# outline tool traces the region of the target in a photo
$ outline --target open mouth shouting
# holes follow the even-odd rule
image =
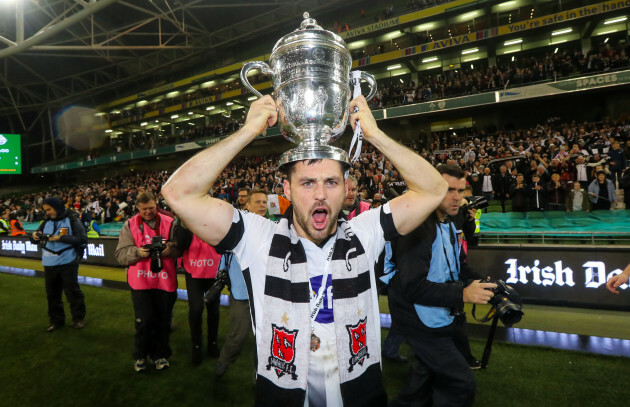
[[[320,231],[325,229],[328,223],[330,209],[324,205],[316,206],[316,207],[312,210],[311,215],[312,223],[315,230],[319,230]]]

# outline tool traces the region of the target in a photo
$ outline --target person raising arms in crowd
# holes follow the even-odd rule
[[[208,196],[207,192],[223,169],[249,143],[277,121],[276,104],[271,96],[265,96],[252,104],[245,123],[237,132],[214,146],[196,155],[176,171],[161,190],[168,203],[196,235],[221,250],[232,250],[242,268],[249,293],[251,311],[256,337],[257,356],[256,405],[315,406],[335,405],[358,406],[382,406],[388,402],[383,385],[380,360],[380,321],[373,266],[388,239],[411,232],[440,204],[448,185],[431,165],[412,151],[395,142],[378,128],[364,98],[360,97],[350,103],[352,126],[360,119],[366,141],[374,145],[397,168],[408,187],[408,192],[375,210],[367,211],[349,221],[337,218],[348,190],[343,174],[347,166],[338,161],[327,159],[307,159],[290,163],[282,167],[288,177],[283,181],[284,192],[292,205],[278,223],[234,209],[231,205]]]

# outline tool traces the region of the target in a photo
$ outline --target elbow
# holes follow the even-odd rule
[[[435,192],[436,198],[439,198],[439,202],[441,202],[447,194],[449,186],[446,180],[441,176],[440,175],[439,181],[435,188]]]
[[[175,187],[173,183],[167,182],[162,188],[160,192],[162,196],[170,208],[171,208],[176,212],[179,210],[178,206],[179,200],[176,198],[181,195],[177,192]]]
[[[168,204],[171,206],[171,201],[174,200],[174,196],[175,196],[173,189],[172,184],[167,181],[167,183],[163,185],[163,186],[160,191],[160,193]]]

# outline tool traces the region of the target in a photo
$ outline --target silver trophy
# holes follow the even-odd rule
[[[278,112],[278,121],[283,137],[299,145],[281,155],[280,165],[307,159],[332,159],[340,161],[349,167],[350,161],[346,152],[341,149],[328,144],[338,138],[345,130],[349,116],[348,107],[351,99],[350,76],[352,61],[350,53],[341,37],[320,27],[315,20],[310,18],[308,13],[304,13],[304,20],[299,28],[293,32],[282,37],[275,45],[269,59],[269,64],[261,61],[252,61],[244,64],[240,74],[241,81],[248,89],[258,96],[263,97],[248,81],[247,76],[252,69],[259,69],[263,74],[272,76],[274,90],[273,94]],[[361,71],[361,76],[371,87],[367,100],[371,99],[376,91],[376,82],[373,76]]]

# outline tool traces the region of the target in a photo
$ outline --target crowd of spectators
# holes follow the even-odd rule
[[[624,41],[616,44],[605,43],[593,48],[585,56],[578,48],[572,51],[566,50],[557,53],[551,52],[544,55],[533,55],[498,61],[497,65],[489,66],[483,61],[477,61],[473,64],[437,73],[433,71],[420,71],[417,83],[410,80],[405,83],[398,77],[378,81],[378,88],[375,96],[369,103],[372,110],[406,104],[417,103],[516,87],[544,81],[552,81],[577,75],[586,75],[630,67],[630,48]],[[114,153],[155,148],[161,146],[203,138],[218,137],[234,132],[242,124],[244,117],[241,110],[232,113],[229,117],[221,115],[213,116],[208,124],[197,121],[190,128],[177,130],[173,133],[170,127],[128,134],[113,140],[111,145],[107,147]],[[182,102],[243,87],[238,80],[229,83],[181,95]],[[126,110],[109,116],[110,121],[117,120],[120,116],[137,115],[137,120],[141,120],[143,112],[163,107],[167,100],[159,102],[160,106],[149,105],[130,111]],[[258,74],[251,78],[253,84],[270,79]],[[94,155],[100,155],[105,153],[95,150]]]
[[[546,123],[516,131],[501,131],[491,134],[473,128],[432,133],[430,144],[423,144],[424,136],[412,141],[408,145],[434,165],[448,163],[460,165],[465,171],[474,196],[483,196],[500,204],[503,211],[587,210],[612,209],[618,208],[616,192],[620,189],[624,190],[625,207],[630,209],[630,170],[627,165],[630,154],[630,116],[623,116],[614,121],[608,119],[597,123],[561,123],[552,118]],[[80,213],[84,219],[94,219],[101,223],[123,221],[135,213],[135,198],[145,187],[157,193],[173,169],[160,171],[137,173],[123,177],[107,177],[87,184],[68,186],[55,186],[45,191],[18,196],[0,198],[0,211],[7,209],[19,219],[26,222],[35,222],[43,219],[42,201],[48,196],[60,197],[67,207]],[[281,195],[283,175],[277,171],[277,156],[238,157],[219,175],[212,194],[235,205],[239,189],[261,189]],[[405,192],[406,185],[388,160],[368,145],[364,145],[360,158],[349,171],[357,178],[360,198],[376,205]]]
[[[83,222],[89,224],[90,220],[95,220],[99,223],[122,222],[137,213],[136,202],[137,195],[144,190],[159,191],[162,185],[168,178],[170,171],[153,171],[118,177],[108,177],[85,184],[52,187],[44,191],[17,196],[5,197],[0,198],[0,206],[2,211],[7,209],[19,219],[24,222],[39,222],[45,218],[45,213],[42,207],[45,199],[53,196],[61,199],[67,209],[76,211],[80,215]]]
[[[411,81],[406,84],[396,80],[380,80],[376,96],[371,102],[371,108],[381,108],[403,104],[426,102],[432,100],[506,89],[549,80],[553,81],[577,75],[586,75],[630,67],[629,48],[626,43],[619,43],[615,46],[604,44],[594,48],[584,55],[579,49],[556,53],[550,52],[542,56],[535,55],[518,58],[491,66],[484,66],[484,61],[478,61],[470,65],[464,65],[459,69],[435,73],[427,70],[425,74],[419,73],[418,83]]]

